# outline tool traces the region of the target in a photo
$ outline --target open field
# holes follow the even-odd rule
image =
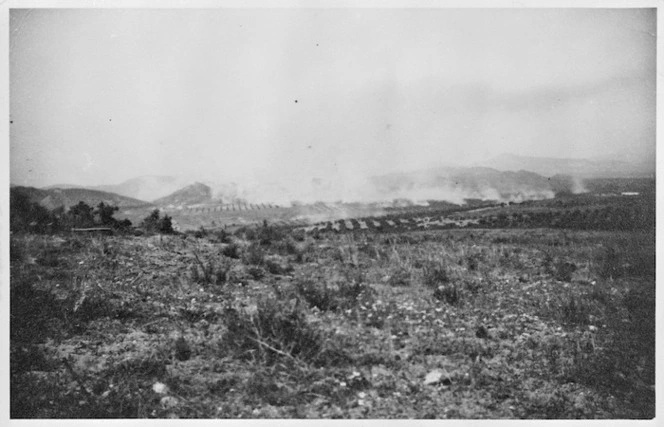
[[[11,415],[15,418],[284,418],[652,418],[654,414],[655,321],[654,234],[650,231],[590,231],[541,228],[420,230],[412,220],[405,229],[376,230],[373,219],[364,221],[367,230],[354,221],[353,231],[311,233],[284,227],[242,228],[232,235],[222,231],[186,235],[142,236],[95,236],[14,234],[11,238]]]
[[[233,229],[244,226],[261,225],[264,221],[283,226],[304,226],[334,221],[343,221],[347,219],[405,215],[447,215],[487,206],[495,206],[496,202],[471,201],[463,206],[445,202],[431,201],[426,204],[417,204],[407,201],[394,201],[385,204],[375,203],[330,203],[294,204],[290,206],[281,206],[269,204],[205,204],[182,207],[158,206],[152,205],[124,207],[117,213],[117,219],[129,219],[133,224],[137,224],[154,209],[158,208],[163,213],[172,217],[180,231],[196,230],[203,228],[208,230],[223,229]]]
[[[118,219],[127,219],[137,226],[155,208],[173,218],[177,230],[186,231],[203,229],[232,231],[240,227],[260,225],[265,221],[282,226],[299,226],[308,232],[330,230],[336,231],[371,230],[404,231],[422,229],[439,229],[462,227],[499,228],[535,228],[542,227],[617,230],[625,224],[635,224],[637,229],[654,224],[654,203],[655,181],[650,179],[597,179],[588,181],[589,192],[578,194],[561,194],[551,199],[529,200],[518,203],[504,203],[494,200],[467,199],[463,205],[431,200],[420,203],[404,200],[394,200],[388,203],[320,203],[285,206],[258,203],[214,204],[200,204],[181,207],[147,205],[121,208],[117,215]]]

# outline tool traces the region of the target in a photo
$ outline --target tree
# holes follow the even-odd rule
[[[118,222],[117,225],[119,229],[123,230],[127,230],[132,227],[132,224],[130,220],[129,219],[125,219],[123,220]]]
[[[154,209],[148,216],[144,218],[141,224],[141,228],[143,228],[147,231],[151,231],[153,232],[157,230],[160,213],[159,209]]]
[[[167,215],[160,219],[160,213],[159,209],[155,209],[141,222],[141,227],[150,232],[156,232],[164,234],[170,234],[174,232],[172,225],[172,218]]]
[[[40,233],[44,233],[50,230],[53,231],[57,229],[58,225],[57,218],[49,210],[38,203],[30,200],[28,195],[19,191],[12,190],[10,193],[10,229],[12,232],[23,231],[30,231]]]
[[[120,209],[116,206],[107,205],[102,202],[98,206],[94,213],[96,217],[98,217],[101,225],[117,228],[118,222],[112,215]]]
[[[164,217],[160,220],[159,227],[159,232],[166,234],[170,234],[175,232],[172,226],[172,219],[169,215],[164,215]]]
[[[77,205],[72,206],[69,210],[67,216],[73,228],[74,227],[90,227],[94,226],[94,219],[93,208],[88,205],[81,200]]]

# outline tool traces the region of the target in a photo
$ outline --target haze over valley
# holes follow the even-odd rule
[[[655,144],[655,15],[647,9],[410,9],[218,9],[211,10],[65,9],[13,10],[11,14],[10,184],[36,188],[77,187],[117,194],[162,206],[182,206],[200,203],[270,203],[287,207],[294,203],[391,203],[398,199],[420,204],[433,199],[462,205],[465,199],[483,199],[503,202],[550,198],[558,191],[583,192],[583,179],[602,177],[653,177]],[[166,204],[157,201],[196,183],[207,185],[211,194],[182,194]]]
[[[102,203],[120,208],[118,215],[138,224],[152,209],[158,209],[173,217],[180,230],[203,227],[212,228],[269,222],[305,224],[371,216],[384,216],[402,209],[425,207],[435,210],[444,206],[448,209],[465,208],[550,199],[588,193],[596,195],[610,193],[641,192],[644,184],[653,180],[653,173],[624,161],[601,161],[597,160],[530,158],[512,155],[503,155],[492,160],[492,165],[503,170],[475,165],[467,167],[440,167],[375,176],[355,181],[352,187],[344,186],[344,182],[311,178],[309,182],[298,184],[298,192],[277,183],[257,183],[247,187],[234,182],[199,181],[175,176],[141,176],[115,185],[85,186],[70,184],[53,185],[39,189],[28,187],[13,187],[48,209],[69,208],[82,201],[92,206]],[[588,190],[586,183],[607,180],[615,183],[599,192],[597,187]],[[510,170],[530,166],[544,174],[532,172],[524,169]],[[616,182],[622,182],[622,186],[616,186]],[[554,171],[568,172],[563,175]]]

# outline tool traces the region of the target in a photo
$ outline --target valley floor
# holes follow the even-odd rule
[[[654,237],[647,233],[595,232],[540,229],[471,229],[307,235],[289,230],[266,227],[252,233],[156,236],[62,236],[15,235],[11,237],[11,417],[18,418],[447,418],[451,419],[652,418],[655,414],[655,320]]]

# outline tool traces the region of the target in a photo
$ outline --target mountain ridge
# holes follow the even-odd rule
[[[26,195],[33,201],[38,203],[47,208],[52,209],[61,207],[68,208],[79,203],[81,201],[91,206],[95,206],[102,202],[106,204],[116,206],[120,208],[150,206],[148,202],[141,200],[126,197],[117,194],[96,190],[81,188],[72,188],[62,189],[58,188],[46,189],[41,189],[32,187],[16,186],[10,190],[20,192]]]
[[[454,166],[444,165],[408,171],[397,171],[369,177],[365,180],[341,180],[312,178],[312,183],[306,183],[296,188],[289,188],[274,182],[267,182],[257,185],[243,186],[233,182],[217,183],[167,175],[146,175],[130,179],[115,185],[104,185],[87,187],[69,184],[46,186],[42,190],[81,190],[100,191],[132,199],[132,203],[149,203],[159,207],[170,207],[211,203],[232,203],[243,202],[287,204],[297,202],[304,203],[346,201],[374,202],[400,199],[423,200],[450,200],[461,204],[465,198],[487,198],[505,200],[521,200],[525,198],[548,198],[559,192],[584,192],[583,180],[598,177],[642,177],[651,178],[647,167],[630,162],[608,158],[579,159],[524,156],[506,153],[481,162],[464,166]],[[100,195],[91,195],[94,200],[100,199]]]
[[[568,175],[580,178],[634,178],[654,176],[655,170],[654,165],[643,163],[638,163],[607,157],[583,158],[562,158],[526,156],[509,153],[503,153],[475,165],[491,167],[500,171],[528,170],[548,177],[556,175]]]

